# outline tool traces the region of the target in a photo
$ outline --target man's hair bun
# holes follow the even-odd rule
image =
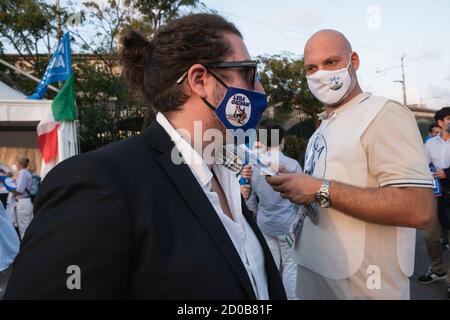
[[[120,61],[123,68],[123,74],[127,77],[131,84],[142,90],[143,89],[144,81],[145,64],[151,53],[152,49],[152,43],[148,40],[140,33],[134,30],[130,30],[123,33],[120,39],[119,50]]]

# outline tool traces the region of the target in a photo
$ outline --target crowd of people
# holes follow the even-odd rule
[[[11,265],[19,250],[19,242],[23,237],[33,217],[33,207],[32,198],[37,192],[33,187],[33,173],[28,169],[30,162],[28,158],[22,155],[16,155],[15,162],[12,166],[12,169],[5,165],[0,168],[0,254],[0,299],[3,295],[6,287],[7,280],[11,272]]]
[[[435,194],[437,198],[437,214],[434,214],[430,224],[426,230],[425,235],[425,239],[430,261],[430,267],[428,273],[418,278],[419,283],[427,284],[446,279],[447,284],[450,288],[450,262],[446,268],[442,252],[449,251],[449,235],[448,230],[450,227],[450,193],[449,195],[450,186],[450,107],[446,107],[438,111],[435,115],[435,124],[429,126],[429,136],[425,144],[425,151],[435,177],[435,184],[438,186]]]
[[[415,229],[424,229],[431,262],[430,272],[419,279],[424,284],[450,277],[444,266],[442,251],[449,223],[450,107],[436,113],[436,125],[424,147],[413,113],[400,103],[362,91],[356,72],[360,65],[359,57],[343,34],[334,30],[322,30],[312,35],[304,48],[304,62],[309,90],[324,106],[320,126],[309,140],[303,169],[297,161],[283,154],[284,132],[282,126],[268,125],[266,138],[260,136],[252,147],[263,162],[273,168],[274,173],[257,164],[244,166],[238,157],[228,157],[224,163],[208,161],[201,151],[218,142],[195,135],[199,123],[202,131],[214,130],[225,136],[256,127],[268,102],[257,76],[257,62],[252,60],[240,32],[233,24],[216,14],[192,14],[167,22],[150,40],[132,30],[122,36],[120,58],[125,74],[157,112],[156,119],[142,134],[66,160],[48,173],[34,204],[34,218],[30,225],[32,204],[26,192],[30,188],[31,176],[26,170],[27,162],[18,162],[19,173],[15,192],[18,230],[23,242],[14,263],[4,298],[67,299],[275,299],[410,299],[410,278],[414,269]],[[229,117],[233,102],[238,100],[247,117],[238,121]],[[124,172],[123,167],[131,158],[135,174]],[[180,165],[173,157],[184,159]]]

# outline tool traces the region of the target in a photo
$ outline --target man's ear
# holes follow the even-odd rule
[[[352,65],[355,71],[357,71],[359,69],[360,63],[359,55],[355,52],[353,52],[351,57],[352,63]]]
[[[444,127],[444,121],[442,120],[437,120],[437,124],[442,130]]]
[[[207,98],[207,93],[205,85],[207,80],[207,75],[208,73],[206,69],[203,65],[199,64],[195,64],[189,68],[187,76],[187,82],[191,89],[193,93],[194,93],[203,98]]]

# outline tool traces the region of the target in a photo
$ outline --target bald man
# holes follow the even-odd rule
[[[298,227],[291,234],[295,241],[294,248],[298,269],[297,295],[303,299],[410,299],[409,276],[413,274],[415,238],[415,228],[424,228],[430,220],[434,206],[432,191],[432,178],[422,146],[420,134],[413,114],[408,108],[396,102],[362,92],[356,74],[360,64],[359,57],[343,34],[333,30],[322,30],[313,35],[306,44],[304,51],[304,61],[309,89],[326,109],[320,116],[322,123],[310,140],[306,152],[304,174],[282,174],[268,178],[268,182],[285,197],[298,204],[311,204],[314,210],[306,212],[307,218],[299,220]]]

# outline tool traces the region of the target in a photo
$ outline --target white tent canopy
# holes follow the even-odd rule
[[[52,100],[42,100],[20,99],[6,99],[0,98],[0,121],[36,121],[38,122],[43,119],[45,115],[51,111],[51,106]]]
[[[26,95],[10,87],[1,81],[0,82],[0,121],[41,121],[47,113],[51,111],[51,106],[52,100],[38,100],[26,99]]]
[[[34,169],[44,177],[47,172],[57,163],[65,159],[78,153],[76,130],[74,123],[63,121],[59,127],[58,132],[58,159],[55,163],[49,164],[44,164],[37,142],[37,134],[36,127],[39,122],[52,112],[51,108],[52,100],[37,100],[27,99],[24,94],[8,86],[4,83],[0,81],[0,162],[11,166],[14,156],[19,152],[25,154],[34,160]]]
[[[8,86],[2,82],[0,80],[0,100],[5,99],[25,99],[26,97],[25,95],[18,91]]]

